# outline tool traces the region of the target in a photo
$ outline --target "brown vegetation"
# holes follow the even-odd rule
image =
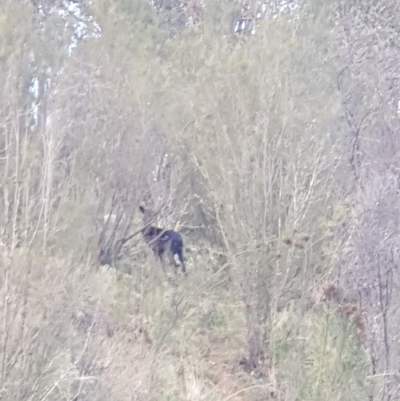
[[[256,400],[393,400],[398,398],[400,360],[399,329],[399,222],[400,144],[398,140],[400,55],[398,46],[400,10],[395,1],[379,0],[372,5],[354,0],[287,2],[98,0],[60,2],[4,0],[0,12],[0,247],[0,399],[5,400],[209,400],[213,401]],[[177,231],[184,239],[187,277],[162,272],[142,238],[143,222],[137,210],[142,203],[158,211],[154,225]]]

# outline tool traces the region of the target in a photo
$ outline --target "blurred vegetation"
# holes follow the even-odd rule
[[[0,194],[2,202],[0,217],[1,274],[0,289],[0,397],[4,400],[316,400],[397,400],[400,348],[397,341],[400,299],[398,292],[400,147],[397,132],[399,105],[399,8],[386,0],[367,6],[355,1],[264,2],[107,0],[58,2],[3,0],[0,14]],[[142,222],[137,209],[141,203],[158,212],[156,225],[180,231],[184,239],[188,277],[174,276],[172,266],[165,275],[140,236]]]

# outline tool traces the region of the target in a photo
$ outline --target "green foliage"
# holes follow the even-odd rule
[[[15,51],[20,49],[24,42],[28,39],[32,29],[32,16],[31,9],[28,4],[22,4],[21,2],[7,0],[2,2],[2,5],[0,13],[0,59],[6,60],[12,56]]]
[[[321,313],[313,319],[313,323],[310,340],[305,347],[305,354],[302,389],[301,393],[304,400],[366,400],[371,394],[371,389],[366,382],[366,377],[369,372],[368,358],[365,350],[354,335],[354,328],[351,323],[342,319],[336,314],[336,310],[328,304],[324,304]]]
[[[280,373],[281,378],[290,393],[290,389],[304,400],[314,401],[327,400],[366,400],[373,390],[372,385],[365,382],[369,372],[369,363],[366,351],[355,335],[355,330],[352,323],[339,316],[336,308],[331,305],[324,303],[317,309],[309,311],[301,317],[299,308],[291,302],[285,309],[278,314],[271,317],[268,332],[268,347],[271,353],[271,369]]]

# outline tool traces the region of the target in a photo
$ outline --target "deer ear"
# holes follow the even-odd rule
[[[145,210],[143,206],[140,205],[139,208],[140,212],[144,214]]]

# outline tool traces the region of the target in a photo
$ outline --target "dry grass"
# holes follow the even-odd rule
[[[303,322],[299,321],[298,311],[294,304],[271,318],[268,349],[274,349],[260,376],[256,377],[250,372],[246,372],[240,363],[246,355],[247,330],[243,302],[234,295],[224,279],[225,270],[215,273],[217,267],[213,258],[208,259],[198,250],[202,257],[188,260],[189,278],[174,275],[172,267],[166,276],[159,265],[149,257],[145,264],[139,265],[132,259],[134,274],[128,275],[112,268],[92,266],[20,251],[5,266],[7,278],[1,289],[1,299],[8,300],[8,308],[2,308],[2,320],[6,329],[2,344],[4,358],[3,399],[54,399],[80,397],[95,397],[99,399],[124,399],[147,400],[159,399],[196,400],[247,400],[280,399],[294,384],[305,385],[301,372],[308,341],[314,337],[313,312],[307,313]],[[298,379],[287,382],[291,373]],[[317,333],[316,339],[324,338],[324,333]],[[301,326],[302,334],[294,335]]]
[[[338,89],[339,57],[347,58],[335,46],[342,20],[336,6],[313,0],[294,19],[278,18],[261,22],[256,35],[239,37],[223,36],[207,25],[191,28],[174,37],[167,36],[159,17],[145,1],[97,1],[88,8],[101,26],[101,34],[79,39],[71,54],[60,14],[41,20],[28,5],[8,0],[0,13],[0,51],[0,88],[5,95],[0,99],[0,244],[1,248],[0,315],[0,398],[4,400],[215,400],[356,401],[394,390],[397,383],[387,381],[397,361],[388,352],[396,348],[396,298],[391,298],[398,256],[396,243],[397,161],[394,135],[365,141],[357,124],[363,122],[369,106],[358,110],[365,83],[360,72],[341,77],[349,92]],[[171,267],[165,275],[140,236],[141,221],[136,212],[141,204],[160,211],[156,225],[180,231],[184,238],[188,277],[175,276]],[[358,171],[360,154],[388,150],[388,165],[365,161],[365,177]],[[370,386],[371,360],[379,374]],[[383,357],[367,354],[379,344]],[[379,132],[396,132],[395,125],[389,130],[382,121]],[[360,305],[360,288],[369,304]],[[397,121],[397,108],[386,120]],[[360,78],[359,89],[348,84]],[[31,92],[35,79],[40,90]]]
[[[150,261],[144,265],[143,283],[135,288],[134,276],[128,276],[113,269],[101,268],[28,253],[21,250],[5,265],[6,279],[1,289],[1,299],[6,300],[1,317],[5,330],[2,344],[3,354],[3,382],[8,385],[2,389],[7,399],[17,399],[23,395],[39,399],[55,399],[60,396],[69,398],[77,394],[94,394],[104,390],[112,399],[168,397],[180,398],[183,393],[189,399],[203,399],[206,392],[215,399],[221,399],[238,390],[236,385],[229,386],[242,351],[243,327],[239,305],[232,305],[228,292],[211,279],[205,287],[201,270],[196,271],[192,263],[189,279],[172,275],[166,277],[158,265]]]

